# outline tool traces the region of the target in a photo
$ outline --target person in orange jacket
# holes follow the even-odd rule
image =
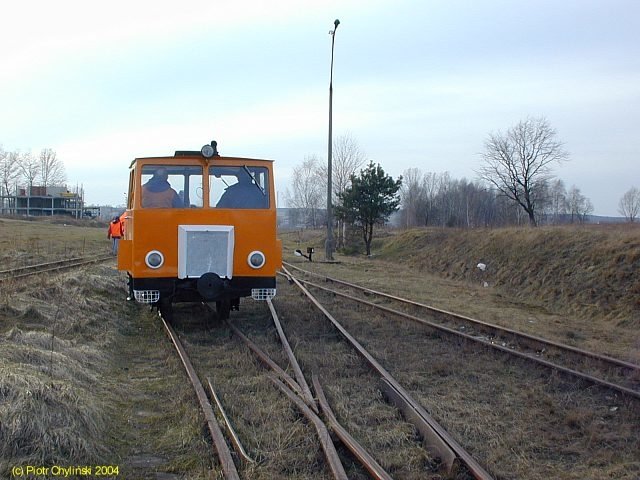
[[[168,173],[166,168],[160,167],[155,172],[153,176],[143,185],[142,198],[142,204],[143,208],[179,208],[183,207],[183,203],[175,190],[173,189],[168,181]]]
[[[123,225],[121,221],[119,216],[115,216],[109,225],[107,236],[108,239],[112,239],[112,253],[114,256],[118,254],[118,246],[120,238],[123,236]]]

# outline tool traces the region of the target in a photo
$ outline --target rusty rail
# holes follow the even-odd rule
[[[612,365],[637,371],[640,370],[640,365],[613,357],[581,349],[541,337],[494,324],[453,312],[372,289],[342,280],[308,271],[284,262],[283,263],[305,274],[319,277],[329,282],[342,285],[374,295],[382,297],[416,307],[422,308],[440,315],[461,320],[477,326],[482,327],[512,335],[516,337],[577,354],[598,360]]]
[[[386,370],[382,365],[373,358],[364,348],[318,301],[300,282],[283,267],[283,270],[292,278],[294,282],[310,300],[326,317],[338,330],[342,335],[358,352],[369,364],[378,373],[402,396],[417,414],[423,418],[435,434],[433,438],[439,443],[439,448],[443,450],[449,449],[453,451],[455,455],[463,461],[473,476],[478,480],[489,480],[493,478],[469,453],[465,451],[461,445],[441,426],[432,418]],[[432,452],[437,456],[438,452],[433,449]]]
[[[377,309],[439,330],[483,345],[487,347],[507,353],[564,373],[611,389],[632,397],[640,398],[640,392],[630,388],[578,371],[532,355],[499,345],[479,337],[433,322],[387,307],[380,305],[337,291],[322,286],[309,281],[301,280],[302,283],[330,293]]]
[[[179,355],[194,389],[207,423],[214,445],[215,450],[220,461],[224,475],[226,480],[239,480],[239,476],[234,463],[229,449],[215,417],[215,414],[208,400],[204,389],[187,354],[172,327],[161,317],[164,326]]]
[[[222,417],[228,434],[232,444],[238,455],[247,463],[256,463],[246,452],[236,432],[231,423],[215,390],[209,377],[207,377],[207,383],[213,399]]]
[[[350,434],[340,426],[330,409],[319,384],[315,386],[316,380],[314,380],[314,388],[318,397],[318,402],[324,402],[323,412],[331,428],[343,443],[354,455],[362,464],[364,468],[371,472],[374,477],[387,480],[390,478],[378,464]],[[260,348],[233,325],[227,322],[228,325],[237,336],[253,351],[255,355],[281,379],[285,382],[290,390],[295,392],[302,401],[306,403],[307,399],[294,379],[283,370],[272,360]],[[315,400],[312,400],[312,405],[308,405],[308,407],[316,406]]]
[[[312,422],[316,430],[332,474],[336,480],[348,480],[342,464],[325,425],[319,417],[305,404],[303,400],[290,389],[280,380],[274,374],[269,374],[269,377],[280,390],[300,409],[308,420]]]
[[[268,297],[267,302],[269,308],[277,331],[281,342],[289,360],[289,362],[293,370],[298,384],[302,390],[302,393],[306,403],[316,414],[318,411],[315,401],[297,360],[285,334],[272,302]]]
[[[388,399],[402,412],[406,419],[414,425],[420,433],[428,450],[437,452],[437,455],[446,470],[450,475],[455,473],[459,467],[459,460],[450,448],[443,448],[439,437],[429,424],[412,406],[384,377],[382,381],[383,388],[382,389]]]
[[[278,365],[251,340],[247,337],[236,327],[227,320],[224,320],[233,333],[245,343],[250,350],[252,350],[259,360],[273,370],[278,376],[281,379],[287,384],[289,388],[304,398],[302,391],[299,386],[292,377],[288,374]]]
[[[41,274],[74,268],[114,259],[112,255],[100,256],[88,258],[83,257],[68,259],[16,268],[7,270],[0,271],[0,276],[4,276],[0,280],[0,284],[12,280],[17,280]]]
[[[331,429],[345,446],[351,451],[356,458],[371,475],[376,480],[392,480],[392,478],[384,469],[342,426],[337,420],[327,400],[321,385],[314,372],[312,375],[312,382],[322,411]]]

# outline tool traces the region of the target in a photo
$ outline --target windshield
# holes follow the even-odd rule
[[[221,166],[210,166],[209,171],[210,201],[210,206],[216,208],[245,209],[269,209],[269,192],[268,169],[264,167],[244,166],[229,167]]]
[[[198,166],[150,165],[143,165],[141,178],[142,184],[142,207],[147,208],[198,208],[203,206],[202,168]]]

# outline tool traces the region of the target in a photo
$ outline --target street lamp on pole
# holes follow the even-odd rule
[[[337,18],[334,22],[334,29],[328,33],[332,36],[331,55],[330,82],[329,89],[329,115],[328,138],[328,167],[327,190],[327,236],[325,246],[325,257],[327,261],[333,260],[333,247],[334,247],[332,223],[333,223],[332,208],[332,99],[333,91],[332,84],[334,49],[335,34],[340,22]]]

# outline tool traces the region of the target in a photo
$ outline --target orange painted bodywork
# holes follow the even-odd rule
[[[273,176],[273,162],[268,160],[222,157],[214,157],[208,161],[200,155],[191,156],[144,158],[134,160],[131,167],[128,208],[125,214],[124,237],[119,244],[118,269],[127,271],[133,278],[178,278],[178,225],[228,225],[234,227],[233,277],[274,277],[281,266],[281,243],[276,237],[276,203]],[[143,165],[164,165],[201,166],[203,170],[202,184],[203,198],[203,208],[141,208],[142,181],[141,174]],[[209,176],[206,171],[211,165],[224,166],[258,166],[267,168],[269,173],[269,209],[223,209],[209,207]],[[151,269],[145,263],[145,255],[152,250],[157,250],[163,253],[165,261],[161,268]],[[267,260],[261,269],[252,269],[247,262],[248,255],[255,250],[262,250]]]

